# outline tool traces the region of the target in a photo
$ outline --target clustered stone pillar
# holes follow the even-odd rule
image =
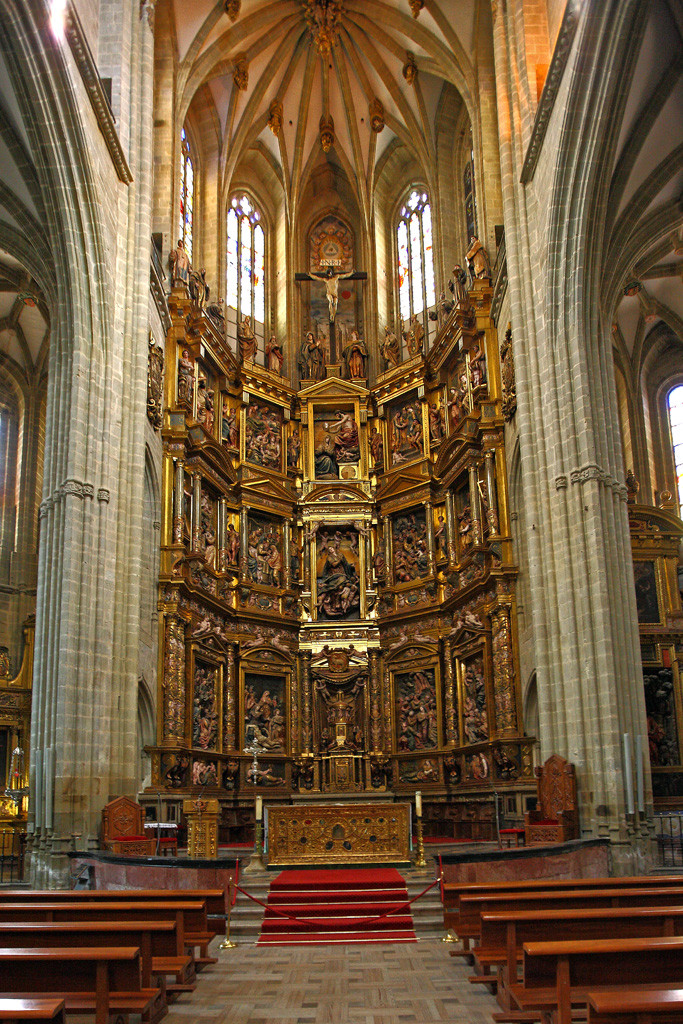
[[[459,745],[459,732],[457,716],[457,701],[455,696],[454,687],[453,660],[450,639],[446,636],[443,641],[444,653],[445,681],[445,688],[444,692],[445,698],[446,742],[446,747],[454,747]]]
[[[377,650],[369,650],[370,697],[370,728],[371,750],[374,755],[382,751],[381,677],[379,671]]]
[[[236,655],[237,645],[233,642],[229,642],[227,648],[227,659],[224,678],[224,719],[223,752],[230,752],[236,749]]]

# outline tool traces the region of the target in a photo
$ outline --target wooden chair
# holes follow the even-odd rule
[[[557,755],[552,755],[543,766],[536,768],[538,800],[538,808],[525,814],[525,831],[526,845],[561,843],[578,838],[579,832],[575,771],[574,766]]]
[[[142,807],[134,801],[126,797],[119,797],[106,805],[102,811],[102,842],[105,850],[121,855],[150,856],[154,855],[156,848],[156,840],[147,838],[144,833]]]

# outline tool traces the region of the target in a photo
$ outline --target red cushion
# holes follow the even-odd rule
[[[525,830],[522,828],[507,828],[499,830],[501,835],[506,834],[523,834]]]

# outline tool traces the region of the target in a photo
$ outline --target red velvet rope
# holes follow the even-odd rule
[[[437,878],[412,899],[392,908],[382,915],[371,919],[364,918],[352,919],[348,924],[349,928],[356,924],[370,925],[387,919],[394,914],[409,907],[440,882],[439,878]],[[258,899],[236,884],[236,890],[274,914],[289,921],[295,921],[316,928],[320,928],[320,920],[313,921],[282,912]]]

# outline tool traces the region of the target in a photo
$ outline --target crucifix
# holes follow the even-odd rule
[[[324,284],[329,308],[330,340],[330,358],[333,363],[339,362],[342,354],[337,351],[337,343],[335,326],[338,300],[338,289],[340,280],[368,280],[365,272],[336,273],[332,267],[328,267],[323,273],[295,273],[295,281],[320,281]]]

